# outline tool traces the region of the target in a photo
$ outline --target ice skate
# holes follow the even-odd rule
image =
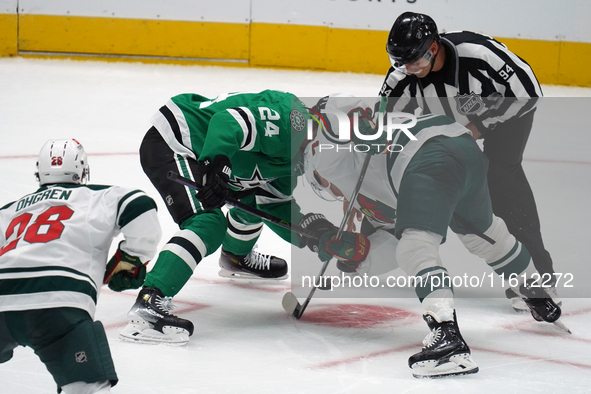
[[[423,316],[431,331],[423,341],[424,346],[420,352],[415,354],[409,358],[409,365],[412,370],[413,376],[417,378],[437,378],[451,376],[471,374],[478,372],[478,366],[472,361],[470,349],[461,336],[454,314],[454,321],[450,321],[438,322],[435,316],[430,312],[426,312]]]
[[[560,307],[562,307],[562,299],[558,297],[557,289],[555,286],[551,286],[553,287],[544,288],[546,291],[551,297],[554,302]]]
[[[288,267],[286,261],[276,256],[262,254],[255,250],[251,251],[249,255],[235,255],[222,249],[219,262],[220,268],[219,275],[223,277],[247,279],[273,279],[278,280],[288,278]]]
[[[139,293],[135,303],[128,314],[128,325],[120,332],[120,338],[126,341],[155,344],[162,343],[175,346],[185,345],[188,341],[193,332],[194,328],[193,324],[188,320],[180,318],[169,312],[174,308],[171,297],[165,297],[158,288],[144,287]]]
[[[505,291],[506,296],[511,302],[513,308],[516,312],[521,313],[526,313],[530,312],[530,307],[526,303],[522,297],[520,296],[510,288]],[[558,296],[557,292],[556,287],[547,287],[549,288],[544,288],[550,296],[556,305],[562,307],[562,300]]]
[[[519,291],[523,300],[529,308],[534,319],[538,321],[544,321],[552,323],[559,319],[561,315],[561,309],[548,293],[543,288],[532,286],[532,283],[525,283],[520,286]]]
[[[511,305],[516,312],[521,313],[527,313],[531,310],[530,309],[522,298],[510,288],[505,291],[505,292],[507,299],[511,300]]]

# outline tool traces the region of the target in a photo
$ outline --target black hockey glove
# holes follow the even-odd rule
[[[298,225],[304,229],[308,230],[316,239],[300,236],[300,244],[308,246],[309,249],[316,253],[320,253],[319,244],[320,239],[326,232],[332,232],[334,237],[337,231],[337,227],[335,226],[326,219],[324,215],[317,213],[308,213],[299,221]]]
[[[108,285],[111,290],[119,292],[128,289],[136,289],[142,286],[146,277],[146,265],[141,263],[139,258],[128,254],[120,249],[117,249],[116,254],[108,261],[103,283]]]
[[[211,210],[219,208],[225,205],[225,200],[229,194],[229,190],[228,183],[231,172],[231,164],[229,158],[223,155],[217,155],[212,162],[209,157],[197,163],[197,169],[195,175],[197,184],[200,188],[196,196],[205,210]]]

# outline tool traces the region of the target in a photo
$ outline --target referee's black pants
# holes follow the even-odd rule
[[[484,152],[489,160],[488,183],[494,214],[502,218],[506,223],[509,230],[529,251],[536,269],[542,274],[552,275],[554,281],[553,263],[549,253],[544,247],[540,227],[540,222],[533,193],[525,175],[522,165],[523,153],[533,124],[534,110],[522,117],[502,125],[487,133],[484,139]]]

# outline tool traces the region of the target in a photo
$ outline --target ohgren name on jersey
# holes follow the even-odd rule
[[[47,190],[24,197],[17,202],[16,211],[17,212],[38,202],[49,199],[64,200],[68,200],[73,190],[65,190],[56,188],[52,188]]]

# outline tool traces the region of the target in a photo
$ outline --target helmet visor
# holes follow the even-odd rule
[[[427,50],[420,58],[410,63],[404,64],[400,58],[393,57],[392,55],[389,55],[390,62],[393,67],[397,70],[407,75],[411,75],[418,74],[424,70],[431,62],[433,58],[433,54],[431,50]]]
[[[340,194],[334,192],[332,184],[325,179],[320,176],[315,169],[312,174],[313,174],[313,179],[308,179],[308,182],[311,186],[314,192],[320,197],[324,200],[332,202],[333,201],[343,201],[344,197]]]

